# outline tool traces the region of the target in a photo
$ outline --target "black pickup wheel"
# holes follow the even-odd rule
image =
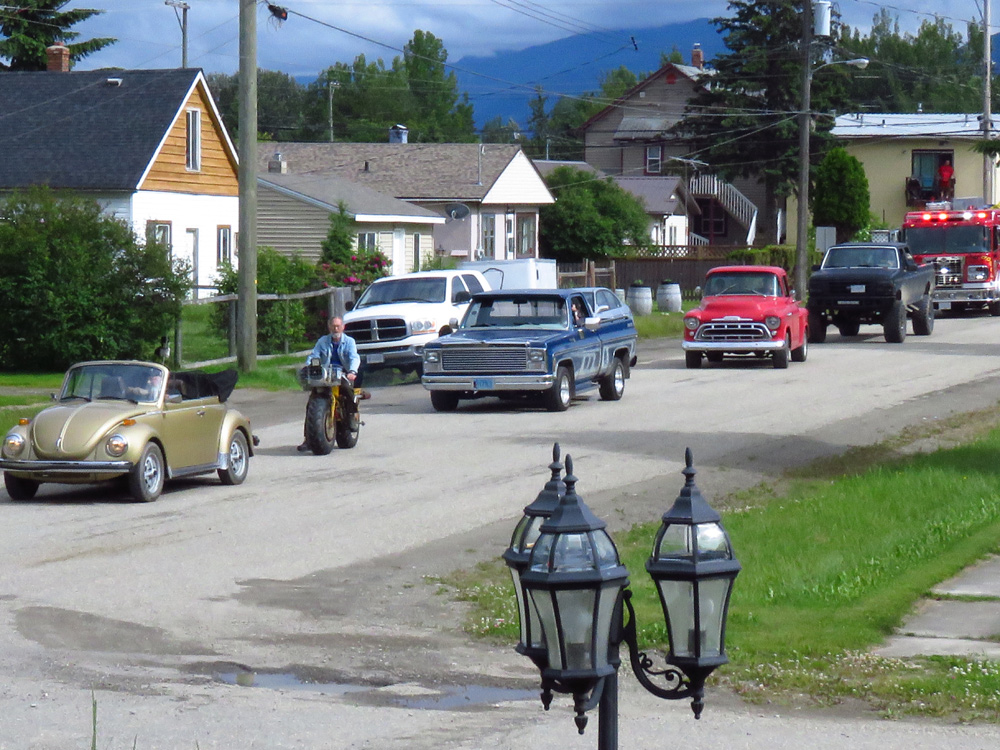
[[[906,336],[906,327],[907,321],[906,312],[906,308],[901,300],[894,301],[894,303],[883,324],[884,334],[886,341],[890,343],[903,343]]]
[[[934,307],[933,302],[929,294],[925,294],[918,305],[916,312],[913,315],[913,328],[914,334],[924,336],[931,335],[934,325]]]

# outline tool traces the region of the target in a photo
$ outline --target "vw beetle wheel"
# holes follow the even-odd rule
[[[148,443],[145,447],[138,462],[129,472],[129,487],[130,493],[135,500],[141,502],[154,502],[162,492],[165,476],[165,465],[162,450],[154,443]]]
[[[223,484],[230,485],[239,485],[246,479],[249,467],[249,453],[246,438],[240,430],[236,430],[231,437],[229,445],[227,467],[218,469],[218,475]]]

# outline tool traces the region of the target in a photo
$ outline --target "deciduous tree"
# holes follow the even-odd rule
[[[557,200],[555,204],[543,206],[540,211],[540,250],[544,257],[573,261],[588,258],[599,258],[624,254],[629,247],[641,247],[649,244],[649,218],[641,201],[617,186],[611,178],[598,178],[593,173],[564,166],[556,168],[545,180]]]

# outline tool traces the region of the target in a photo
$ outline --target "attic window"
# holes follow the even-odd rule
[[[200,110],[193,109],[186,112],[186,132],[185,161],[186,169],[190,171],[200,171],[201,167],[201,143]]]

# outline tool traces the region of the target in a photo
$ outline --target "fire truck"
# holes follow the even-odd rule
[[[985,208],[955,210],[949,207],[945,209],[926,210],[907,213],[902,226],[902,238],[908,245],[917,263],[934,262],[936,271],[936,283],[933,298],[937,310],[960,310],[987,307],[991,315],[1000,317],[1000,210]]]

